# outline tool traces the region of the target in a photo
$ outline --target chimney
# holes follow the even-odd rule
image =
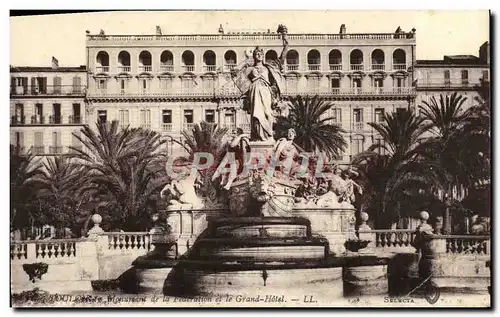
[[[156,34],[157,36],[161,36],[162,34],[161,27],[160,26],[156,26]]]
[[[481,62],[489,64],[490,62],[490,46],[488,41],[484,43],[483,43],[480,48],[479,51],[479,57],[481,61]]]
[[[220,24],[220,26],[218,30],[219,35],[220,34],[224,34],[224,30],[222,26],[222,24]]]
[[[53,56],[52,57],[52,68],[55,69],[59,67],[59,64],[57,59]]]
[[[346,34],[346,28],[345,24],[342,24],[340,28],[340,34]]]

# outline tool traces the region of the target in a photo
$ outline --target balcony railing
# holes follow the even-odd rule
[[[298,71],[299,68],[299,64],[287,64],[286,66],[286,70],[289,71]]]
[[[183,65],[183,68],[185,72],[194,72],[194,67],[196,66],[192,65]]]
[[[98,73],[108,73],[110,71],[110,67],[108,66],[96,66],[96,68],[95,72]]]
[[[127,73],[131,71],[131,66],[129,65],[122,65],[118,66],[118,71],[122,73]]]
[[[32,116],[31,119],[31,124],[44,124],[45,122],[45,117],[43,116]]]
[[[18,125],[25,124],[25,116],[12,116],[11,119],[11,124],[14,125]]]
[[[50,95],[56,96],[75,95],[84,95],[86,90],[84,86],[79,85],[49,85],[47,86],[33,86],[17,87],[13,90],[11,87],[11,95],[20,96],[27,96]],[[22,89],[16,89],[20,87]]]
[[[59,116],[49,116],[49,124],[62,124],[62,118],[59,114]]]
[[[172,123],[162,123],[161,126],[163,131],[172,131]]]
[[[236,64],[232,63],[228,63],[224,65],[224,70],[227,71],[232,71],[236,66]]]
[[[364,122],[354,122],[353,125],[353,130],[358,130],[356,131],[363,130],[364,130],[365,124]]]
[[[74,116],[69,116],[69,121],[68,119],[69,124],[81,124],[82,122],[81,117],[80,115],[76,115]]]
[[[139,71],[142,72],[152,72],[152,66],[150,65],[139,65]]]
[[[364,69],[364,65],[362,64],[351,64],[350,67],[351,71],[363,71]]]
[[[319,71],[321,69],[321,65],[319,64],[308,64],[308,70],[311,71]]]
[[[173,72],[174,70],[174,66],[172,65],[160,65],[160,72]]]
[[[451,80],[440,81],[424,81],[418,82],[417,87],[424,88],[422,87],[431,88],[474,88],[481,84],[478,82],[460,82],[462,81],[456,82],[451,82]]]
[[[372,64],[371,67],[372,70],[385,70],[385,64]]]
[[[38,155],[46,154],[45,153],[45,146],[41,145],[41,146],[36,145],[38,146],[34,146],[32,147],[33,151],[33,154]]]
[[[203,65],[203,70],[206,72],[215,72],[216,70],[216,65]]]
[[[141,128],[146,129],[151,129],[151,124],[149,123],[141,123],[140,126]]]
[[[50,146],[49,149],[49,153],[52,154],[62,154],[63,150],[63,146]]]
[[[394,63],[393,66],[393,70],[406,70],[406,64],[404,63]]]
[[[191,131],[194,127],[197,124],[195,123],[184,123],[183,126],[183,130],[187,130]]]
[[[330,71],[341,71],[342,69],[342,64],[330,64],[329,67]]]

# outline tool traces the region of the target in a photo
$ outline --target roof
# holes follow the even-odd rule
[[[77,67],[58,67],[56,68],[50,67],[44,66],[46,67],[30,66],[10,66],[10,72],[86,72],[86,68],[85,64]]]

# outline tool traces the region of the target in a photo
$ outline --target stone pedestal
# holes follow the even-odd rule
[[[367,266],[345,267],[343,271],[344,292],[344,296],[382,295],[388,295],[389,291],[389,288],[387,276],[387,265],[379,265],[375,266]]]

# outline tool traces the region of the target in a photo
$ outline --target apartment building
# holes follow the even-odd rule
[[[167,137],[181,138],[180,131],[190,128],[199,121],[204,120],[232,128],[238,126],[249,132],[249,115],[242,110],[241,95],[229,74],[234,67],[245,59],[245,52],[258,45],[264,49],[266,59],[275,59],[280,54],[282,45],[279,34],[271,32],[225,32],[221,26],[215,34],[173,35],[163,35],[158,26],[154,35],[106,35],[103,30],[98,34],[87,33],[86,43],[88,79],[87,99],[89,108],[88,122],[119,120],[123,126],[142,127],[159,131]],[[374,142],[380,142],[380,138],[367,123],[381,121],[384,113],[415,106],[416,90],[412,85],[414,78],[416,39],[415,29],[405,33],[399,28],[394,32],[353,34],[347,33],[346,25],[342,25],[338,33],[318,34],[308,34],[294,33],[288,34],[289,50],[285,58],[284,73],[286,80],[284,98],[295,95],[320,95],[336,104],[331,114],[334,118],[333,122],[348,131],[345,136],[349,145],[342,157],[338,157],[339,163],[348,163],[351,157],[365,150]],[[178,151],[173,143],[169,151]]]
[[[53,57],[51,67],[36,67],[28,66],[10,67],[11,84],[10,91],[10,119],[11,144],[18,148],[21,154],[31,150],[32,154],[47,156],[68,153],[68,146],[81,146],[72,133],[79,133],[81,128],[86,122],[85,118],[86,70],[86,66],[74,67],[59,67],[57,59]]]

